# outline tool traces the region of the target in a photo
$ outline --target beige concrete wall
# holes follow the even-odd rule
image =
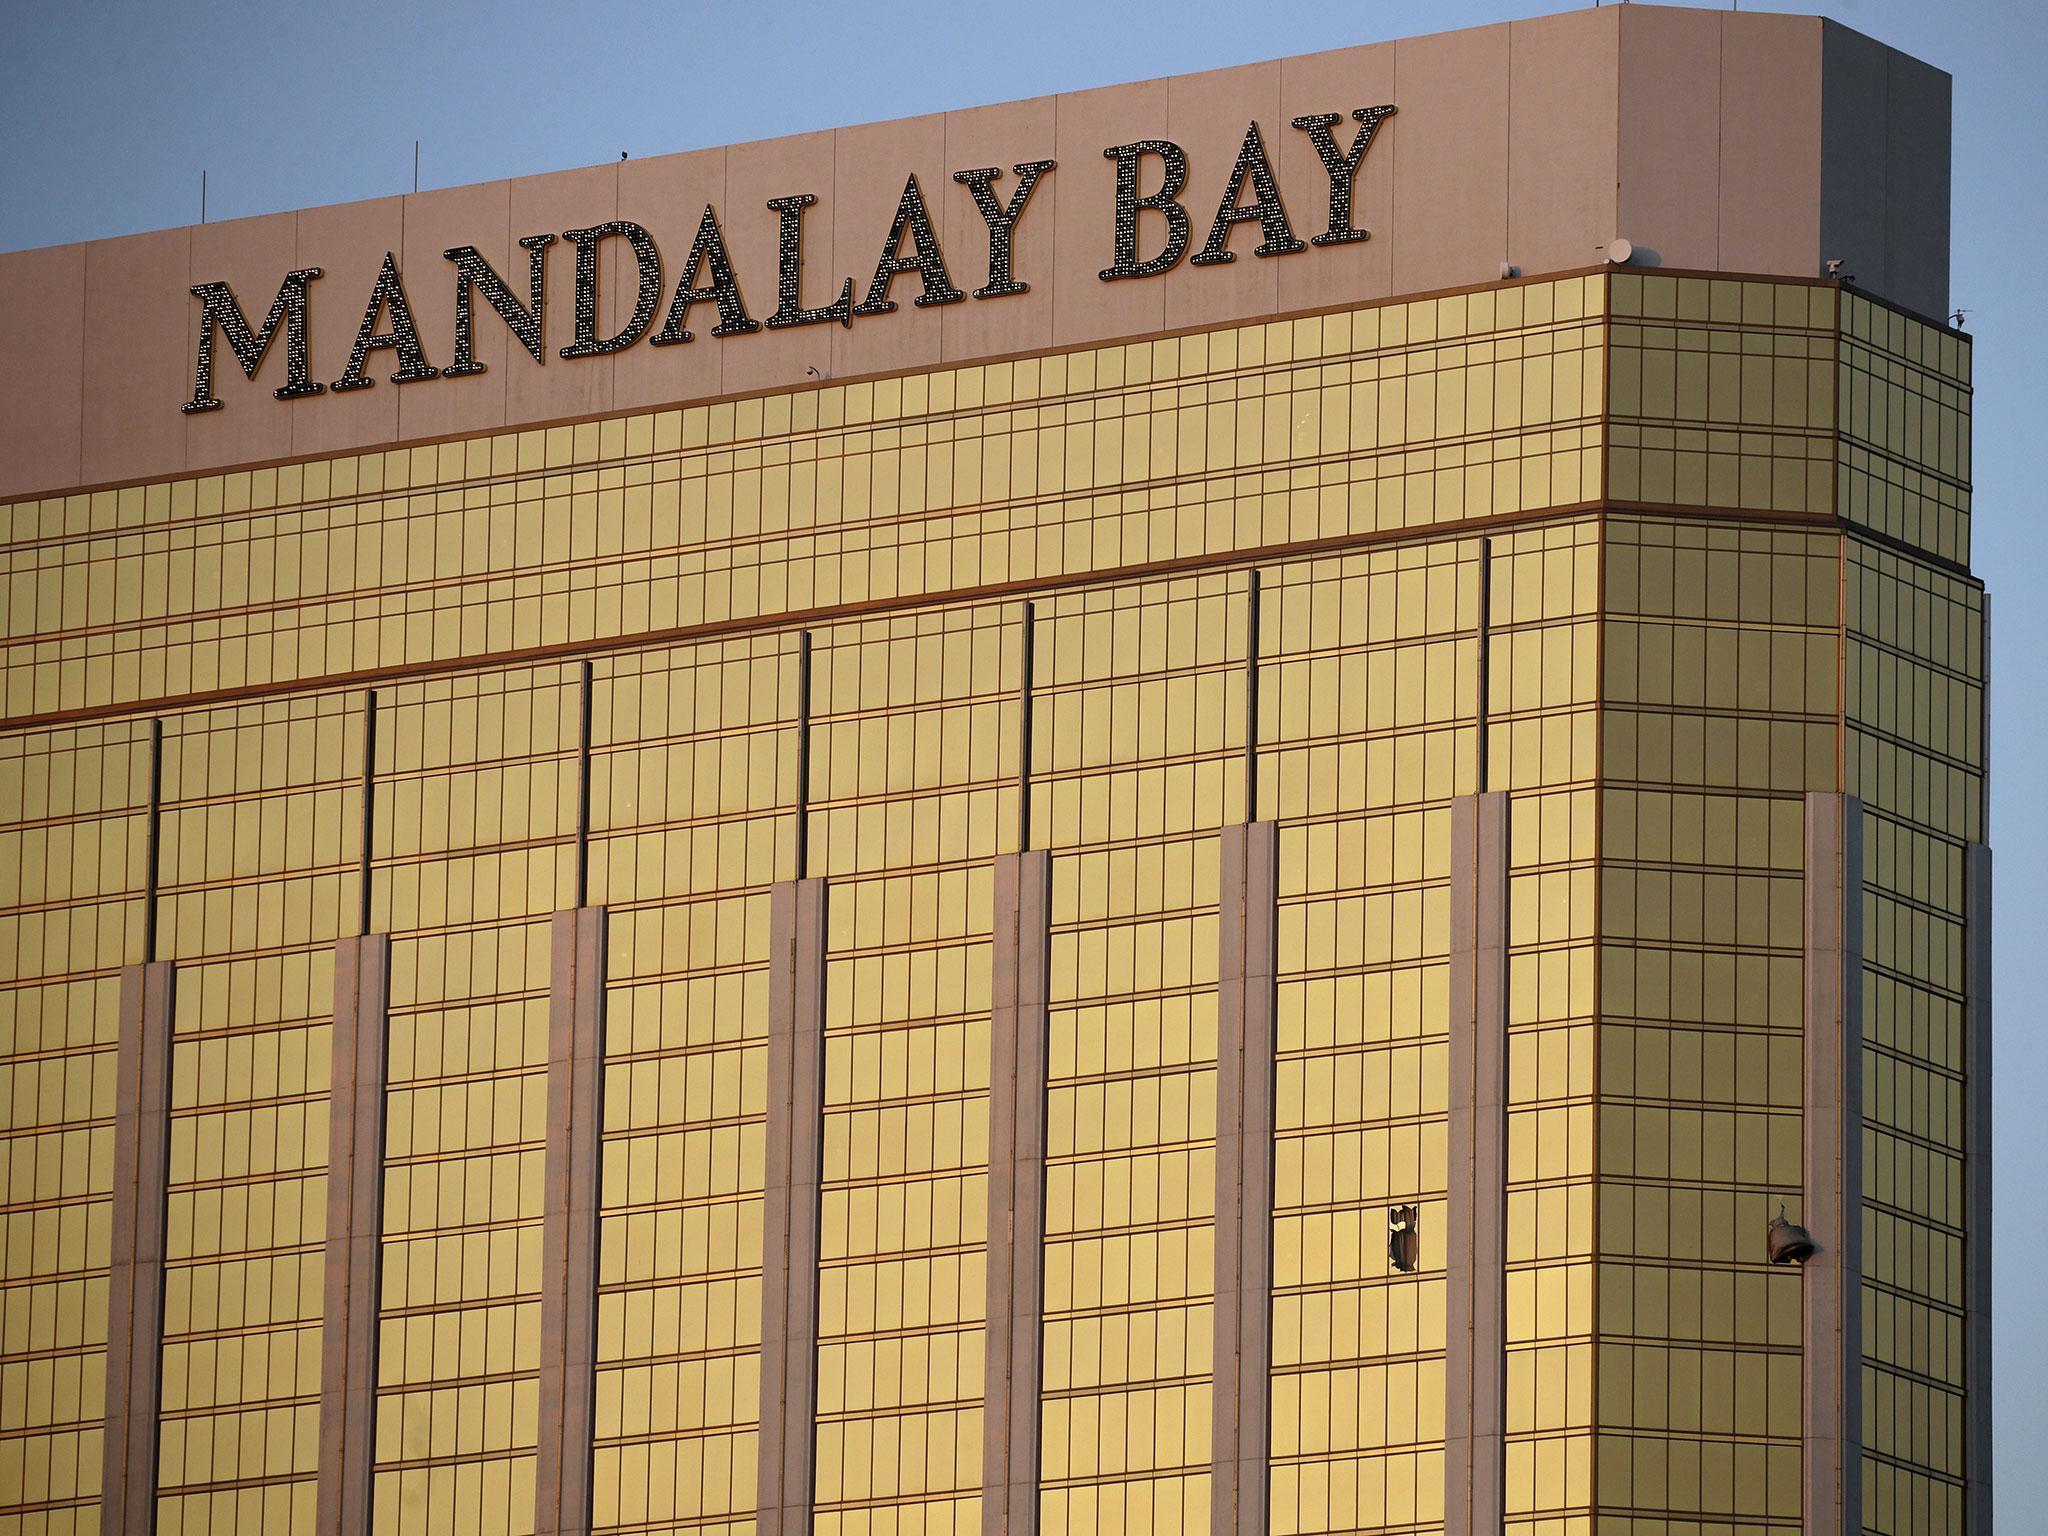
[[[1270,1528],[1271,1460],[1275,1018],[1278,933],[1278,822],[1266,821],[1224,826],[1220,832],[1216,1007],[1217,1050],[1211,1504],[1211,1536],[1266,1536]]]
[[[1444,1213],[1445,1325],[1444,1529],[1447,1536],[1479,1536],[1503,1529],[1506,1492],[1506,1297],[1502,1278],[1506,1262],[1508,945],[1510,836],[1507,793],[1496,791],[1454,798],[1451,823],[1450,1000],[1446,1135],[1447,1194]]]
[[[1638,5],[1603,8],[1193,75],[507,181],[0,256],[0,499],[420,441],[1252,318],[1495,281],[1504,262],[1530,274],[1589,266],[1617,235],[1663,266],[1813,277],[1837,255],[1869,290],[1929,314],[1947,306],[1949,80],[1938,71],[1818,18]],[[714,340],[709,306],[692,311],[693,343],[564,361],[573,328],[575,250],[561,241],[548,252],[546,365],[534,365],[481,298],[475,310],[480,375],[391,385],[389,351],[372,354],[374,389],[281,402],[283,338],[250,383],[223,340],[216,347],[216,411],[187,415],[201,308],[192,284],[226,280],[256,326],[289,268],[320,266],[310,299],[312,378],[339,378],[385,252],[396,258],[430,363],[452,361],[454,269],[441,252],[474,243],[521,296],[528,271],[518,237],[629,218],[652,231],[665,262],[658,330],[705,203],[715,204],[750,312],[761,321],[776,307],[777,221],[767,199],[806,191],[804,302],[828,303],[848,276],[864,298],[906,176],[918,176],[956,286],[970,292],[986,280],[986,226],[953,171],[1000,164],[996,193],[1007,201],[1017,162],[1056,158],[1020,222],[1014,267],[1030,293],[916,310],[917,276],[897,279],[895,314]],[[1203,242],[1249,120],[1259,123],[1297,238],[1324,231],[1329,183],[1296,115],[1339,111],[1348,148],[1353,108],[1395,103],[1359,173],[1354,218],[1373,238],[1258,259],[1256,224],[1233,232],[1234,262],[1112,283],[1097,276],[1110,259],[1116,169],[1103,149],[1141,138],[1169,138],[1187,150],[1191,248]],[[598,314],[608,336],[631,310],[633,262],[616,239],[603,247]],[[1148,255],[1164,222],[1145,214]]]
[[[992,940],[986,1282],[983,1439],[983,1536],[1037,1536],[1039,1525],[1040,1425],[1042,1384],[1045,1140],[1051,880],[1050,853],[1041,849],[997,856],[993,870],[995,931]]]
[[[111,1536],[150,1536],[155,1528],[161,1384],[172,1039],[176,994],[175,966],[166,960],[123,966],[120,973],[120,1033],[115,1066],[117,1097],[123,1111],[115,1119],[109,1232],[106,1334],[107,1342],[99,1529]]]
[[[390,936],[368,933],[336,941],[328,1109],[329,1143],[319,1427],[319,1489],[315,1519],[315,1536],[348,1536],[371,1526],[380,1313],[385,1111],[387,1094]]]

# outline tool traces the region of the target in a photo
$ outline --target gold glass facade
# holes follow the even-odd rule
[[[153,956],[175,964],[155,1526],[167,1536],[317,1529],[334,944],[364,927],[391,937],[372,1480],[374,1533],[532,1533],[542,1404],[552,914],[584,904],[608,910],[590,1466],[591,1530],[733,1536],[756,1530],[770,1104],[771,888],[804,875],[827,881],[810,1525],[832,1536],[963,1534],[983,1527],[990,1174],[995,858],[1048,850],[1037,1513],[1046,1536],[1209,1526],[1217,1209],[1219,829],[1276,822],[1268,1527],[1277,1533],[1446,1531],[1446,1213],[1454,797],[1507,795],[1501,1521],[1518,1536],[1756,1536],[1799,1529],[1803,1470],[1801,1270],[1764,1263],[1765,1224],[1802,1206],[1802,797],[1840,791],[1862,801],[1862,1522],[1887,1536],[1964,1532],[1966,849],[1984,839],[1984,590],[1968,572],[1968,341],[1832,285],[1603,271],[1305,318],[0,507],[6,624],[0,794],[0,1534],[99,1530],[121,968]],[[1388,1211],[1419,1207],[1419,1263],[1392,1261]]]

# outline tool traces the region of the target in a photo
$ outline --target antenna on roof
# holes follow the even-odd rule
[[[200,223],[204,224],[207,220],[207,171],[202,168],[202,194]]]
[[[413,191],[415,195],[419,192],[420,158],[420,141],[416,139],[414,147],[413,168]]]

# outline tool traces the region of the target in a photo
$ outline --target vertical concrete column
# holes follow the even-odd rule
[[[600,906],[558,911],[553,920],[545,1175],[543,1194],[541,1345],[538,1391],[538,1444],[535,1472],[535,1536],[584,1536],[590,1529],[602,1081],[608,913]]]
[[[777,882],[771,893],[767,1122],[764,1179],[760,1426],[756,1523],[759,1536],[807,1536],[811,1529],[815,1436],[817,1309],[824,1063],[826,881],[819,877]]]
[[[1861,1532],[1861,1442],[1860,1234],[1861,1230],[1862,810],[1858,798],[1818,791],[1806,795],[1804,847],[1804,1222],[1819,1247],[1803,1271],[1803,1530],[1810,1536]]]
[[[388,935],[343,938],[335,945],[329,1105],[329,1139],[320,1415],[320,1462],[316,1528],[320,1536],[353,1536],[370,1528],[381,1265],[381,1229],[390,947]]]
[[[174,980],[174,965],[162,961],[125,966],[120,974],[117,1080],[100,1526],[105,1536],[149,1536],[154,1529],[157,1469]]]
[[[1037,1531],[1042,1329],[1042,1274],[1050,877],[1050,855],[1040,850],[999,856],[994,863],[994,930],[991,981],[988,1234],[986,1277],[983,1528],[985,1536],[1032,1536]]]
[[[1274,1025],[1277,954],[1277,826],[1271,820],[1222,829],[1219,856],[1215,1280],[1211,1510],[1213,1536],[1263,1536],[1268,1524],[1269,1502]]]
[[[1965,1145],[1966,1221],[1965,1249],[1966,1289],[1966,1531],[1969,1536],[1988,1536],[1993,1529],[1993,1417],[1994,1383],[1992,1295],[1993,1226],[1992,1099],[1993,1072],[1992,997],[1992,853],[1985,844],[1970,844],[1966,851],[1965,973],[1966,1107]]]
[[[1500,791],[1454,798],[1451,808],[1451,851],[1446,1231],[1445,1536],[1492,1536],[1504,1527],[1505,1331],[1506,1032],[1508,875],[1507,796]]]

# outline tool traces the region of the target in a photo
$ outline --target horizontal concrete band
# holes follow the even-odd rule
[[[1452,803],[1451,846],[1446,1232],[1445,1509],[1445,1536],[1492,1536],[1503,1528],[1505,1381],[1506,987],[1508,872],[1508,802],[1503,791],[1457,797]]]
[[[764,1165],[762,1315],[756,1527],[759,1536],[807,1536],[812,1524],[815,1435],[818,1255],[822,1141],[827,884],[821,877],[779,882],[771,892],[766,1135]]]
[[[99,1530],[106,1536],[153,1536],[155,1517],[160,1392],[171,1063],[175,976],[171,962],[123,966],[120,977],[113,1191],[110,1225],[106,1379]]]
[[[993,868],[994,920],[991,984],[987,1310],[984,1377],[983,1530],[986,1536],[1032,1536],[1037,1531],[1041,1371],[1045,1100],[1047,1084],[1047,1011],[1051,856],[1042,850],[998,856]]]
[[[608,924],[604,907],[586,907],[559,912],[553,918],[542,1249],[541,1346],[538,1392],[539,1437],[535,1471],[535,1536],[588,1536],[592,1511],[591,1452],[595,1416],[594,1387],[603,1037]]]
[[[1215,1536],[1263,1536],[1268,1527],[1270,1474],[1271,1255],[1273,1188],[1273,1092],[1277,950],[1277,826],[1272,820],[1224,827],[1220,835],[1217,989],[1217,1070],[1215,1292],[1213,1356],[1211,1529]]]
[[[1967,1206],[1965,1243],[1966,1365],[1966,1531],[1969,1536],[1991,1536],[1994,1515],[1993,1466],[1994,1345],[1992,1299],[1993,1239],[1993,1143],[1992,850],[1975,842],[1966,850],[1965,977],[1966,1100],[1965,1169]]]
[[[314,1515],[318,1536],[349,1536],[370,1529],[381,1267],[381,1218],[387,1061],[390,939],[384,934],[345,938],[335,944],[329,1099],[329,1137],[320,1416],[319,1496]]]
[[[1855,796],[1816,791],[1806,795],[1804,845],[1804,1223],[1819,1246],[1802,1275],[1803,1391],[1803,1530],[1810,1536],[1861,1536],[1861,1169],[1862,805]]]

